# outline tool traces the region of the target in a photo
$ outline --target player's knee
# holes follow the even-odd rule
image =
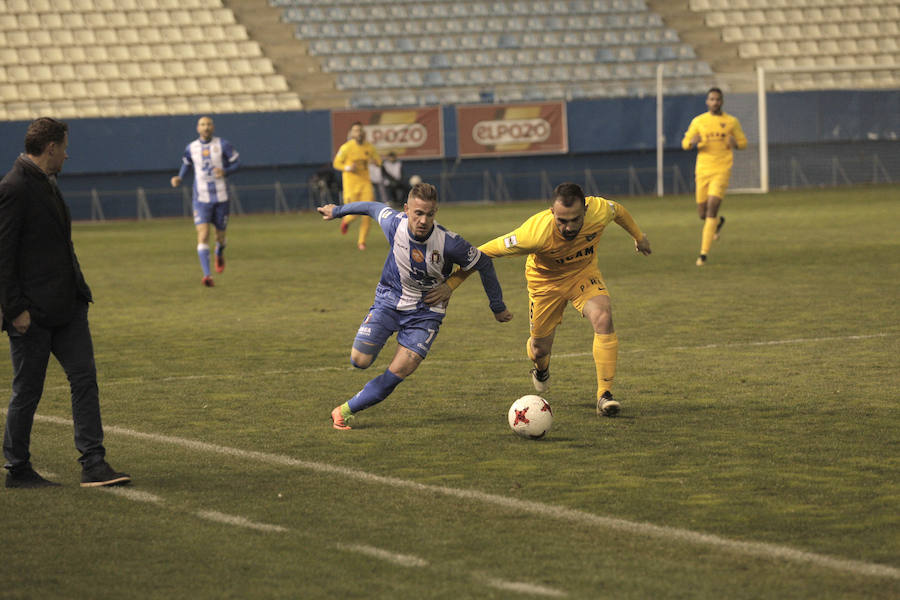
[[[363,370],[368,368],[372,364],[374,360],[374,356],[360,353],[356,352],[352,352],[350,358],[350,362],[353,367]]]
[[[608,334],[613,332],[613,325],[611,311],[607,310],[600,310],[591,315],[591,322],[596,334]]]

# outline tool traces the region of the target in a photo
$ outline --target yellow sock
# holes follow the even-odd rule
[[[595,334],[592,349],[597,375],[598,388],[597,393],[598,400],[604,392],[611,389],[616,370],[618,345],[617,335],[614,332],[609,334]]]
[[[545,371],[549,368],[550,358],[549,354],[541,358],[536,360],[532,354],[531,343],[531,337],[526,342],[526,352],[528,356],[533,362],[535,368],[541,371]]]
[[[358,234],[358,244],[365,244],[366,239],[370,228],[371,222],[371,218],[367,216],[362,216],[362,220],[360,226]]]
[[[702,241],[700,254],[708,255],[713,240],[718,222],[718,217],[707,217],[705,220],[702,232]]]

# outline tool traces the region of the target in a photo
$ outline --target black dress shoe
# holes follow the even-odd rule
[[[92,487],[111,486],[126,485],[130,483],[131,479],[130,474],[115,472],[107,462],[103,461],[95,465],[82,471],[82,476],[81,487]]]
[[[8,488],[29,488],[52,487],[60,486],[60,484],[55,482],[50,481],[44,478],[30,467],[27,468],[8,472],[6,478],[5,486]]]

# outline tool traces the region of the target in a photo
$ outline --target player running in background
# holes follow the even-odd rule
[[[354,122],[349,130],[348,141],[341,145],[333,161],[333,165],[335,169],[342,171],[343,195],[343,203],[374,201],[374,191],[369,174],[369,163],[381,167],[382,161],[375,147],[370,143],[365,141],[365,132],[361,122]],[[370,219],[363,214],[358,235],[358,248],[363,251],[366,247],[366,240],[370,226]],[[360,215],[350,214],[341,220],[341,233],[346,234],[350,223]]]
[[[709,89],[706,100],[707,112],[697,116],[692,121],[682,141],[682,146],[684,150],[698,149],[695,169],[696,191],[696,200],[699,217],[704,222],[700,254],[696,262],[696,266],[703,266],[706,262],[712,242],[719,238],[719,232],[726,221],[724,217],[718,217],[718,211],[728,187],[733,159],[733,148],[744,149],[747,145],[746,137],[737,118],[724,112],[722,108],[724,98],[721,90],[716,87]]]
[[[610,300],[606,285],[597,267],[595,249],[607,225],[613,220],[634,238],[636,251],[648,256],[652,251],[647,236],[643,234],[628,211],[619,203],[598,197],[585,197],[583,190],[575,183],[562,183],[554,190],[551,207],[534,215],[512,232],[481,245],[478,250],[491,257],[527,254],[525,273],[529,297],[530,336],[526,345],[527,354],[534,364],[531,374],[534,387],[540,394],[549,390],[550,358],[556,327],[561,323],[565,307],[569,303],[590,321],[594,334],[592,350],[597,376],[597,414],[610,417],[618,414],[620,406],[610,392],[616,370],[618,341],[613,325]],[[442,285],[426,296],[426,302],[447,301],[453,291],[469,274],[458,270]]]
[[[413,187],[402,212],[396,211],[381,202],[360,202],[338,206],[331,204],[316,208],[326,221],[349,214],[365,214],[376,220],[381,227],[391,247],[376,289],[374,302],[358,330],[352,347],[350,360],[354,367],[365,369],[371,365],[390,336],[397,332],[398,348],[388,368],[348,401],[334,408],[331,414],[334,429],[345,430],[352,428],[347,423],[351,416],[382,401],[407,377],[413,373],[426,356],[436,337],[446,311],[446,301],[438,301],[428,305],[423,299],[426,293],[442,283],[456,264],[466,270],[478,270],[495,319],[502,323],[513,318],[503,302],[501,288],[490,259],[462,238],[434,222],[438,199],[436,188],[425,182]]]
[[[211,288],[214,284],[210,271],[209,240],[211,222],[216,228],[215,266],[216,272],[221,273],[225,268],[224,252],[226,245],[226,231],[230,207],[226,181],[226,177],[239,169],[239,155],[235,148],[226,140],[214,136],[215,126],[212,118],[205,116],[199,119],[197,125],[198,139],[188,144],[184,152],[182,165],[178,174],[170,179],[171,187],[178,187],[189,169],[193,167],[194,173],[193,196],[193,217],[196,228],[198,241],[197,250],[203,274],[202,284]]]

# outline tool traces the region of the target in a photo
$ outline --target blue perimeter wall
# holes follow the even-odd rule
[[[655,181],[656,98],[648,97],[574,101],[567,104],[570,149],[567,155],[460,159],[457,151],[455,107],[444,107],[445,159],[405,162],[407,174],[418,173],[428,181],[440,182],[441,174],[482,184],[484,172],[503,173],[507,180],[541,171],[578,181],[586,169],[601,171],[635,168],[647,171],[641,177],[651,192]],[[93,188],[107,194],[120,191],[130,207],[136,187],[146,187],[152,205],[154,192],[172,199],[174,190],[168,189],[168,179],[177,172],[185,145],[195,138],[196,115],[70,120],[70,155],[59,183],[72,204],[71,194],[80,197]],[[789,148],[791,152],[814,152],[810,144],[833,151],[844,148],[858,154],[868,147],[891,148],[887,155],[899,155],[894,146],[900,142],[900,91],[834,91],[771,93],[767,96],[772,187],[788,186],[785,157],[779,155],[778,147]],[[330,113],[324,110],[269,113],[215,114],[217,134],[231,141],[240,151],[242,169],[230,179],[238,187],[270,187],[275,181],[298,188],[331,159]],[[691,119],[705,110],[704,95],[666,97],[664,103],[667,168],[677,164],[690,185],[695,153],[681,151],[680,142]],[[0,122],[0,167],[5,171],[21,150],[27,122]],[[610,195],[628,193],[619,177],[603,189]],[[888,163],[886,167],[893,181],[900,179],[900,164]],[[73,206],[73,217],[90,218],[82,213]],[[175,197],[177,214],[181,209],[181,197]],[[483,198],[461,197],[450,200],[479,200]],[[513,189],[510,195],[514,200],[522,196]],[[541,197],[540,189],[525,197]],[[535,188],[533,177],[528,186]]]

